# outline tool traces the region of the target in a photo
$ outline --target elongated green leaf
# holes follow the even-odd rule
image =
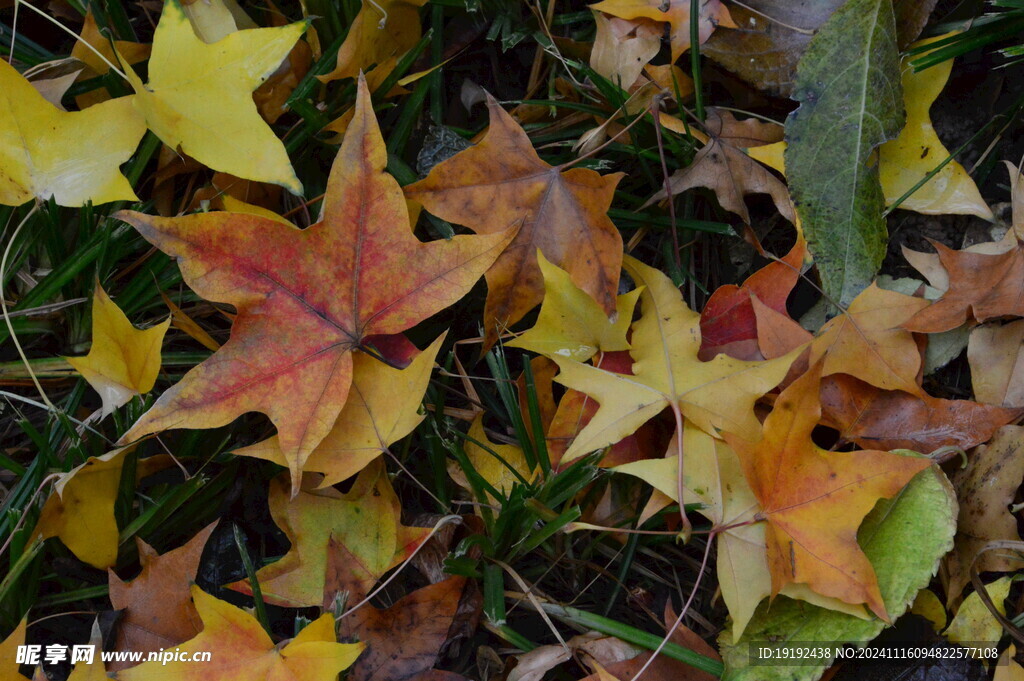
[[[802,104],[787,119],[785,163],[792,195],[827,295],[844,307],[871,282],[885,256],[887,233],[883,212],[885,207],[874,150],[878,145],[899,135],[904,119],[895,26],[891,0],[848,0],[825,24],[811,42],[799,64],[794,98]]]
[[[890,617],[893,621],[906,611],[920,589],[925,587],[935,573],[940,558],[952,548],[958,509],[954,491],[943,473],[933,467],[918,474],[896,498],[880,502],[865,520],[858,534],[858,541],[875,569],[881,593]],[[769,606],[767,600],[761,604],[739,641],[733,642],[727,629],[719,640],[726,669],[723,681],[812,681],[819,678],[831,663],[831,659],[804,660],[802,665],[786,666],[767,665],[751,659],[751,645],[795,646],[804,642],[832,642],[836,645],[865,643],[876,637],[886,624],[876,618],[866,620],[780,596]]]

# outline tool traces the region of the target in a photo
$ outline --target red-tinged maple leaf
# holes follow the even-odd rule
[[[486,274],[488,292],[484,313],[484,325],[488,345],[495,341],[499,330],[517,322],[544,298],[544,280],[537,258],[538,248],[550,262],[568,272],[573,282],[598,302],[609,316],[616,311],[616,296],[622,257],[621,235],[606,214],[622,173],[603,176],[592,170],[548,165],[537,155],[525,131],[493,98],[489,98],[490,126],[482,142],[435,166],[426,178],[405,188],[406,196],[439,217],[467,227],[480,234],[490,234],[521,223],[519,233]]]
[[[903,324],[904,328],[914,332],[934,333],[953,329],[969,321],[981,322],[1006,316],[1024,317],[1024,243],[1018,240],[1017,246],[1003,253],[991,254],[952,250],[938,242],[933,242],[941,264],[948,274],[949,288],[940,299],[916,314]]]
[[[229,341],[209,359],[190,371],[155,403],[121,439],[126,442],[169,428],[212,428],[227,424],[245,412],[264,412],[277,427],[280,445],[290,469],[295,494],[304,461],[330,431],[347,398],[352,376],[351,351],[372,334],[397,334],[458,300],[467,292],[514,236],[515,230],[422,243],[410,232],[407,208],[398,183],[385,170],[387,155],[365,83],[360,82],[355,114],[330,174],[321,221],[302,231],[259,216],[225,213],[211,213],[164,219],[133,212],[117,213],[154,245],[178,259],[184,280],[203,298],[235,306],[238,312]]]
[[[882,390],[851,376],[839,374],[823,378],[820,393],[823,411],[822,424],[838,429],[841,439],[860,445],[888,449],[906,449],[926,453],[948,446],[968,449],[989,440],[998,428],[1018,419],[1024,412],[1023,408],[1006,408],[964,400],[945,400],[922,393],[912,394],[897,390]]]
[[[763,509],[755,517],[766,522],[766,542],[773,597],[788,583],[803,583],[817,593],[853,604],[864,603],[880,618],[889,620],[873,567],[857,543],[857,528],[879,499],[895,496],[916,474],[931,465],[931,460],[878,451],[829,452],[815,445],[810,436],[821,416],[819,389],[822,365],[818,362],[782,392],[763,425],[761,440],[753,443],[727,433],[724,437],[739,456],[745,475]]]
[[[800,271],[806,252],[806,242],[801,238],[780,261],[770,263],[748,277],[741,286],[724,285],[715,290],[702,311],[700,325],[702,342],[698,357],[705,362],[721,352],[742,360],[764,359],[758,352],[758,331],[757,318],[750,297],[755,296],[761,303],[777,312],[786,314],[786,303],[789,295],[799,279]]]

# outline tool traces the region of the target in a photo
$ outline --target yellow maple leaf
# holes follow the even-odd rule
[[[122,97],[76,112],[62,111],[49,102],[15,69],[4,61],[0,65],[0,204],[20,205],[33,198],[45,200],[52,198],[60,205],[78,207],[90,201],[96,204],[119,200],[138,200],[128,181],[120,172],[118,167],[130,158],[145,132],[145,123],[132,106],[132,97]]]
[[[210,681],[279,681],[287,679],[301,679],[305,681],[333,681],[341,671],[351,666],[365,647],[364,643],[344,644],[337,642],[333,617],[326,613],[309,624],[285,645],[276,645],[255,618],[240,608],[211,596],[193,584],[192,598],[204,625],[203,630],[195,637],[175,648],[175,652],[190,660],[152,661],[118,672],[119,681],[146,681],[157,678],[167,681],[191,681],[200,678]],[[190,661],[195,653],[209,653],[209,661]]]
[[[99,394],[102,401],[101,418],[105,417],[137,395],[148,393],[154,386],[161,364],[161,347],[164,336],[170,324],[170,318],[154,327],[142,330],[136,329],[98,283],[95,288],[92,312],[92,345],[86,357],[66,357],[66,361],[87,380]]]
[[[343,481],[358,473],[392,444],[409,434],[426,417],[418,411],[428,384],[434,360],[443,340],[444,335],[412,360],[408,367],[401,369],[394,368],[363,352],[353,353],[353,376],[348,398],[332,429],[310,454],[303,467],[305,471],[326,474],[319,488],[328,487]],[[264,441],[236,450],[234,454],[269,460],[284,466],[288,465],[278,438],[274,436]]]
[[[507,345],[529,350],[548,357],[568,357],[578,361],[585,361],[599,352],[629,350],[626,335],[632,320],[633,310],[641,291],[640,287],[616,298],[616,321],[610,320],[601,307],[591,296],[575,285],[567,272],[548,261],[538,248],[537,257],[544,280],[545,290],[544,300],[535,325]]]
[[[149,81],[145,85],[129,65],[125,65],[126,74],[136,93],[135,104],[145,117],[148,127],[170,148],[182,151],[211,168],[251,180],[278,184],[299,195],[303,188],[295,174],[283,144],[260,116],[250,93],[277,69],[307,27],[304,21],[284,26],[237,31],[209,45],[197,36],[178,2],[165,3],[154,37],[152,56],[149,63]]]
[[[464,449],[466,456],[474,470],[497,491],[506,495],[516,483],[524,479],[529,480],[533,477],[531,473],[522,449],[518,445],[493,443],[488,439],[483,426],[483,415],[481,412],[473,421],[468,434],[470,439],[466,441]],[[462,467],[456,461],[450,461],[448,467],[449,476],[461,487],[472,492],[472,486]],[[499,502],[488,490],[486,495],[490,503],[495,504]]]
[[[661,272],[626,255],[622,265],[637,284],[646,287],[641,296],[643,314],[633,327],[631,355],[635,363],[632,376],[618,374],[558,356],[553,358],[561,369],[556,381],[597,399],[600,408],[588,425],[580,432],[563,457],[564,462],[619,441],[666,408],[675,405],[683,415],[696,426],[710,433],[720,429],[744,433],[753,438],[761,430],[753,409],[755,401],[782,382],[797,351],[767,362],[743,361],[721,354],[708,362],[700,362],[697,355],[701,344],[699,314],[688,308],[672,281]]]

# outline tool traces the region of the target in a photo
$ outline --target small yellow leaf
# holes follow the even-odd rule
[[[898,138],[882,145],[879,149],[880,159],[879,166],[881,182],[887,204],[891,205],[933,170],[950,155],[936,134],[929,116],[929,109],[947,83],[953,66],[953,60],[947,60],[927,70],[916,72],[904,61],[902,78],[903,94],[907,117],[905,126]],[[953,159],[925,184],[900,204],[900,208],[926,214],[973,214],[990,221],[993,217],[992,212],[982,198],[974,182],[960,163]],[[915,44],[920,46],[947,36],[938,36]]]
[[[471,440],[466,440],[464,449],[469,462],[480,476],[499,492],[508,493],[521,478],[529,481],[532,477],[522,449],[515,445],[493,443],[487,438],[482,421],[482,414],[478,414],[471,426],[468,435]],[[450,476],[460,486],[468,490],[472,488],[464,472],[456,462],[451,462],[448,467]],[[488,498],[491,503],[498,501],[488,492]]]
[[[67,680],[68,681],[109,681],[104,664],[99,655],[95,655],[93,661],[88,663],[83,661],[76,662],[72,671]],[[103,650],[103,641],[98,619],[94,621],[89,642],[93,646],[94,650]]]
[[[88,356],[65,358],[72,367],[82,375],[99,394],[102,400],[101,418],[105,417],[137,395],[148,393],[154,386],[161,364],[161,345],[171,320],[167,320],[153,327],[143,330],[136,329],[97,282],[93,300],[92,345]]]
[[[138,200],[130,184],[118,168],[129,159],[145,132],[145,123],[132,106],[132,96],[108,101],[78,112],[62,111],[49,102],[13,67],[3,60],[0,67],[0,204],[19,206],[33,198],[47,200],[53,198],[59,205],[77,207],[90,201],[97,204],[118,200]]]
[[[1003,654],[997,664],[994,676],[992,681],[1024,681],[1024,668],[1015,661],[1016,651],[1015,645],[1011,644]]]
[[[945,632],[945,636],[950,642],[967,644],[974,643],[990,643],[994,645],[1003,635],[1002,625],[992,614],[977,592],[972,592],[961,604],[953,621]],[[1004,602],[1008,596],[1012,581],[1012,577],[1006,576],[986,585],[987,592],[998,611],[1005,616],[1005,607]]]
[[[189,20],[196,34],[204,43],[211,44],[217,42],[236,30],[257,28],[257,25],[234,0],[182,0],[182,9]]]
[[[149,82],[144,85],[130,66],[125,65],[125,71],[136,93],[135,104],[145,117],[148,126],[169,148],[181,150],[207,166],[246,179],[278,184],[299,195],[303,187],[294,172],[283,144],[260,116],[251,93],[278,68],[307,27],[303,21],[284,26],[237,31],[212,44],[205,43],[197,36],[178,2],[173,0],[165,3],[154,37],[152,56],[149,63]]]
[[[27,625],[26,620],[22,619],[18,625],[0,645],[0,678],[4,681],[26,681],[24,677],[19,674],[19,666],[16,662],[16,655],[18,647],[24,644]]]
[[[535,325],[507,345],[529,350],[548,357],[568,357],[581,362],[589,359],[599,351],[604,352],[626,350],[630,348],[626,335],[632,320],[633,310],[642,291],[642,287],[616,297],[616,321],[611,321],[597,302],[573,283],[568,273],[548,261],[538,249],[537,256],[545,285],[545,296]]]
[[[351,25],[344,41],[339,49],[335,70],[318,78],[325,83],[344,78],[353,77],[375,65],[382,78],[393,69],[397,62],[388,60],[399,57],[416,45],[421,35],[419,9],[427,0],[363,0],[361,7]],[[372,71],[366,75],[369,80]]]
[[[114,52],[115,47],[120,57],[129,63],[133,64],[148,58],[150,53],[150,45],[126,41],[114,41],[112,49],[110,40],[101,33],[93,15],[91,11],[85,17],[82,29],[78,40],[72,49],[71,56],[79,60],[91,69],[97,75],[104,75],[110,70],[110,64],[118,65],[117,58]]]
[[[117,558],[119,532],[114,515],[114,504],[118,491],[125,456],[133,447],[114,450],[99,457],[91,457],[84,463],[61,476],[44,506],[34,534],[43,538],[59,537],[71,552],[82,561],[101,569],[113,566]]]

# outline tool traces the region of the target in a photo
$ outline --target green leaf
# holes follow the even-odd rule
[[[874,148],[898,135],[905,121],[892,0],[848,0],[823,26],[810,43],[798,66],[794,98],[802,104],[787,119],[785,160],[790,190],[828,297],[845,307],[860,291],[869,286],[886,253],[887,230],[883,214],[885,207]]]
[[[857,540],[875,568],[881,593],[890,617],[894,620],[904,613],[913,601],[918,591],[929,583],[942,556],[952,548],[958,508],[954,491],[943,473],[935,466],[917,475],[897,497],[879,502],[861,526]],[[792,645],[802,642],[826,642],[863,644],[876,637],[886,624],[877,618],[866,620],[780,596],[769,606],[767,599],[761,604],[738,642],[732,642],[729,629],[722,633],[719,641],[726,671],[722,681],[812,681],[820,677],[831,661],[823,658],[819,664],[795,666],[752,664],[749,656],[751,645],[769,641],[774,645],[785,643]]]

